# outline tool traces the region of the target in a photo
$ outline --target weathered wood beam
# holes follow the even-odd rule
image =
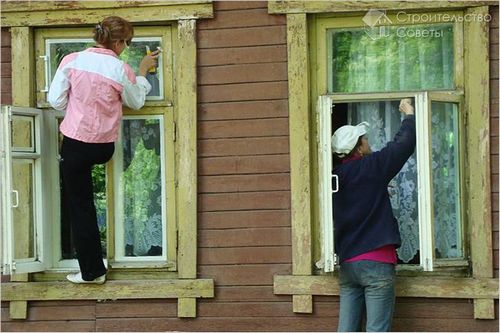
[[[465,89],[465,97],[468,134],[467,141],[468,160],[467,165],[469,183],[468,202],[470,246],[473,276],[477,278],[493,278],[492,226],[491,207],[490,133],[489,86],[489,27],[488,22],[477,20],[469,20],[464,23],[465,51],[465,86],[469,89]],[[474,302],[474,317],[478,319],[495,319],[494,304],[492,300],[476,300]],[[487,6],[466,9],[465,15],[485,15],[489,13]]]
[[[172,21],[185,18],[194,19],[213,17],[213,8],[211,3],[205,4],[180,4],[165,6],[124,8],[112,8],[69,10],[47,11],[39,11],[1,12],[1,27],[26,26],[42,26],[46,27],[55,26],[65,26],[91,24],[95,24],[104,18],[113,15],[120,16],[128,20],[133,23],[147,22],[149,23],[153,22]]]
[[[28,283],[18,282],[2,283],[1,287],[2,297],[2,301],[54,300],[83,300],[114,299],[148,299],[171,298],[210,298],[214,297],[214,281],[211,279],[172,279],[174,280],[109,281],[101,285],[88,285],[74,284],[67,282],[32,282]]]
[[[308,54],[307,19],[305,14],[289,14],[287,18],[288,71],[289,87],[289,111],[290,155],[291,199],[292,247],[292,274],[301,275],[311,274],[312,266],[311,212],[310,165],[309,149],[310,145],[309,130],[309,107]],[[299,312],[312,313],[312,296],[293,297],[293,308]]]
[[[36,11],[70,10],[91,9],[118,8],[143,7],[168,6],[186,4],[196,4],[211,3],[211,0],[194,0],[164,1],[93,1],[34,1],[18,0],[16,1],[1,1],[2,12]]]
[[[274,14],[309,13],[347,12],[360,11],[366,11],[372,9],[402,10],[421,9],[444,8],[448,9],[490,5],[498,5],[498,1],[357,1],[292,1],[282,0],[280,1],[269,1],[268,6],[268,12]]]
[[[486,299],[491,300],[499,297],[499,283],[497,279],[491,278],[452,278],[430,277],[397,277],[396,282],[396,296],[401,297],[451,298],[478,299]],[[275,275],[274,280],[274,294],[279,295],[339,295],[339,289],[338,278],[333,276],[308,276],[286,275]]]

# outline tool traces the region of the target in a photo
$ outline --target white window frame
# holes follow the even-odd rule
[[[436,260],[434,250],[434,216],[433,212],[434,206],[432,192],[431,145],[431,101],[456,103],[460,114],[463,107],[463,95],[454,91],[440,92],[418,92],[383,93],[369,94],[335,94],[319,96],[317,106],[318,136],[317,140],[318,146],[319,186],[321,238],[321,261],[317,263],[318,268],[322,268],[324,272],[330,272],[335,269],[331,263],[336,262],[337,257],[333,250],[334,246],[334,236],[332,208],[332,191],[339,190],[332,188],[332,177],[335,176],[332,169],[331,132],[332,110],[334,103],[359,102],[370,100],[383,100],[407,98],[415,98],[416,130],[417,141],[416,149],[418,165],[417,169],[418,189],[418,210],[420,250],[420,268],[424,271],[432,271],[440,265]],[[457,265],[467,264],[467,260],[453,259],[447,262],[453,262]],[[464,217],[460,215],[460,230],[464,229]],[[465,247],[463,239],[460,246]],[[441,260],[444,264],[447,260]]]
[[[3,129],[0,142],[1,172],[2,187],[1,191],[2,213],[2,272],[7,275],[42,271],[47,267],[48,257],[48,242],[44,239],[46,235],[43,222],[47,219],[47,211],[43,209],[46,203],[46,197],[42,192],[46,183],[42,171],[45,160],[42,144],[43,122],[43,115],[40,109],[16,107],[5,105],[1,109],[1,128]],[[14,221],[12,209],[16,208],[19,203],[19,195],[13,186],[12,173],[12,163],[14,159],[26,160],[33,165],[33,182],[32,186],[33,192],[34,246],[34,258],[14,258],[16,245],[13,231],[16,227],[16,221]],[[33,117],[32,135],[33,151],[18,150],[12,147],[11,134],[12,117],[16,115]]]
[[[119,139],[116,143],[115,149],[115,153],[113,157],[113,188],[115,217],[114,215],[115,243],[114,253],[115,255],[113,266],[127,267],[129,263],[136,263],[133,267],[137,267],[137,263],[146,263],[148,266],[156,263],[157,266],[162,266],[167,260],[168,243],[167,230],[168,226],[167,203],[167,191],[165,187],[166,171],[167,166],[165,158],[165,140],[164,119],[163,115],[125,115],[122,120],[133,119],[145,119],[143,120],[154,119],[159,120],[160,134],[160,152],[161,174],[161,185],[162,183],[161,194],[163,199],[161,208],[162,216],[162,256],[151,256],[129,257],[125,256],[125,244],[123,216],[123,207],[117,204],[121,202],[118,191],[121,179],[117,174],[117,170],[122,170],[122,144],[122,126],[120,129]]]

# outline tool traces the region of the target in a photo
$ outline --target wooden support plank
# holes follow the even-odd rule
[[[287,18],[288,73],[289,87],[289,115],[291,200],[292,236],[292,271],[294,275],[310,275],[312,271],[311,208],[311,203],[309,159],[310,140],[309,135],[309,95],[307,18],[305,14],[289,14]],[[294,295],[293,300],[293,311],[312,313],[312,297],[302,297]]]
[[[107,1],[28,1],[22,0],[14,1],[11,0],[2,2],[2,12],[12,12],[27,11],[31,12],[36,11],[50,11],[92,9],[114,8],[141,7],[150,7],[174,5],[185,4],[200,4],[211,3],[213,0],[192,0],[184,1],[180,0],[176,1]]]
[[[30,107],[34,105],[34,91],[35,87],[34,82],[34,58],[34,45],[33,41],[34,35],[32,30],[28,27],[13,27],[11,30],[11,54],[16,55],[24,55],[22,56],[13,56],[11,60],[12,66],[12,77],[15,78],[12,82],[12,102],[13,106]],[[14,319],[27,319],[28,304],[27,301],[14,301],[10,303],[10,316]],[[29,223],[17,224],[18,232],[15,234],[24,238],[15,240],[20,244],[24,244],[27,248],[29,245]],[[28,281],[28,274],[13,274],[10,281],[24,282]],[[22,253],[24,249],[16,249]]]
[[[337,12],[364,11],[370,10],[376,6],[376,9],[398,10],[405,9],[445,8],[462,8],[474,6],[494,5],[499,3],[496,1],[422,1],[418,0],[404,1],[377,1],[376,4],[372,1],[322,1],[278,0],[269,1],[268,8],[268,13],[278,14],[301,13],[316,13]]]
[[[179,298],[178,301],[178,312],[177,316],[180,318],[195,318],[196,316],[196,298]]]
[[[178,188],[178,225],[179,231],[178,264],[179,278],[196,278],[197,238],[197,144],[196,140],[197,132],[197,93],[196,52],[196,20],[179,20],[177,39],[179,54],[178,52],[177,76],[176,81],[178,85],[178,113],[177,117],[178,135]]]
[[[312,313],[313,311],[313,299],[312,295],[293,295],[292,299],[293,303],[293,312],[296,313]]]
[[[464,21],[465,51],[465,96],[468,133],[467,142],[468,146],[469,194],[469,209],[470,243],[473,274],[474,278],[493,278],[492,227],[491,218],[490,145],[490,133],[489,122],[490,118],[489,101],[489,31],[488,22],[476,19]],[[474,300],[474,317],[478,319],[494,319],[494,300]],[[487,6],[466,9],[465,15],[476,17],[488,15],[489,11]]]
[[[490,300],[499,298],[499,283],[497,279],[491,278],[454,278],[432,277],[397,277],[396,282],[396,296],[401,297],[449,298],[479,299]],[[276,275],[274,278],[274,294],[279,295],[339,295],[339,290],[338,278],[334,276],[309,276],[287,275]]]
[[[90,299],[94,300],[105,299],[129,299],[184,298],[205,297],[209,298],[214,297],[214,281],[210,279],[167,279],[163,280],[115,281],[108,281],[102,285],[84,285],[74,284],[67,282],[38,282],[26,283],[20,282],[2,283],[1,287],[2,295],[2,301],[50,300],[83,300]]]
[[[178,4],[166,6],[155,6],[154,9],[147,7],[119,8],[88,9],[74,10],[40,11],[1,12],[1,27],[29,26],[42,26],[46,27],[53,26],[83,24],[94,24],[105,17],[113,15],[123,17],[133,23],[159,21],[170,21],[185,18],[209,18],[213,17],[213,10],[211,2],[206,4]]]

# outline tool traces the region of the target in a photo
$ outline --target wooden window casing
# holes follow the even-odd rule
[[[316,196],[312,188],[312,153],[315,149],[315,135],[310,132],[316,102],[310,94],[318,94],[317,80],[312,79],[316,64],[311,56],[310,44],[316,45],[315,35],[311,33],[315,14],[357,12],[362,17],[370,7],[369,3],[357,3],[349,1],[323,2],[274,1],[269,3],[269,13],[287,14],[288,71],[289,87],[289,110],[291,177],[292,254],[292,276],[276,275],[274,281],[274,293],[293,295],[293,311],[311,313],[313,295],[339,295],[337,277],[330,275],[313,275],[313,255],[314,245],[312,231],[314,227],[315,210],[311,208]],[[498,281],[493,279],[491,225],[491,205],[489,149],[489,100],[488,37],[487,21],[464,21],[464,47],[463,54],[464,70],[458,75],[463,75],[465,116],[467,120],[466,136],[466,169],[475,171],[468,173],[464,195],[469,217],[467,234],[470,239],[470,254],[472,265],[473,277],[436,277],[431,275],[397,278],[397,297],[429,297],[474,298],[474,317],[480,319],[494,318],[494,299],[498,297]],[[449,9],[464,9],[464,14],[488,15],[488,5],[494,2],[457,2],[442,4]],[[379,2],[376,7],[388,10],[434,8],[439,7],[436,3],[412,1],[408,2]]]
[[[31,300],[77,299],[168,298],[178,298],[178,317],[196,317],[196,298],[214,296],[214,283],[212,279],[197,279],[197,184],[196,119],[197,108],[196,81],[196,20],[213,17],[212,1],[201,0],[181,2],[112,2],[44,3],[2,3],[2,27],[11,27],[12,49],[12,74],[15,78],[12,89],[12,105],[23,107],[32,107],[36,105],[35,62],[35,27],[67,27],[88,25],[88,30],[101,19],[107,16],[116,15],[124,17],[135,25],[143,23],[172,27],[172,47],[173,51],[172,68],[171,105],[164,101],[147,102],[146,107],[161,107],[169,109],[176,126],[175,147],[175,190],[177,231],[176,240],[177,247],[176,272],[157,271],[153,274],[149,271],[130,269],[125,272],[110,273],[108,282],[92,292],[88,286],[75,285],[61,288],[64,277],[56,273],[36,274],[35,278],[41,282],[29,282],[27,274],[11,274],[11,282],[2,284],[3,300],[10,301],[10,318],[27,319],[27,302]],[[112,281],[116,279],[126,279],[123,281]]]

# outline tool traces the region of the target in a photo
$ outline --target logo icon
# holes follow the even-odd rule
[[[370,9],[365,15],[362,19],[364,23],[364,30],[371,39],[374,40],[380,39],[380,38],[389,36],[389,32],[386,26],[392,24],[392,22],[386,14],[385,10]]]

